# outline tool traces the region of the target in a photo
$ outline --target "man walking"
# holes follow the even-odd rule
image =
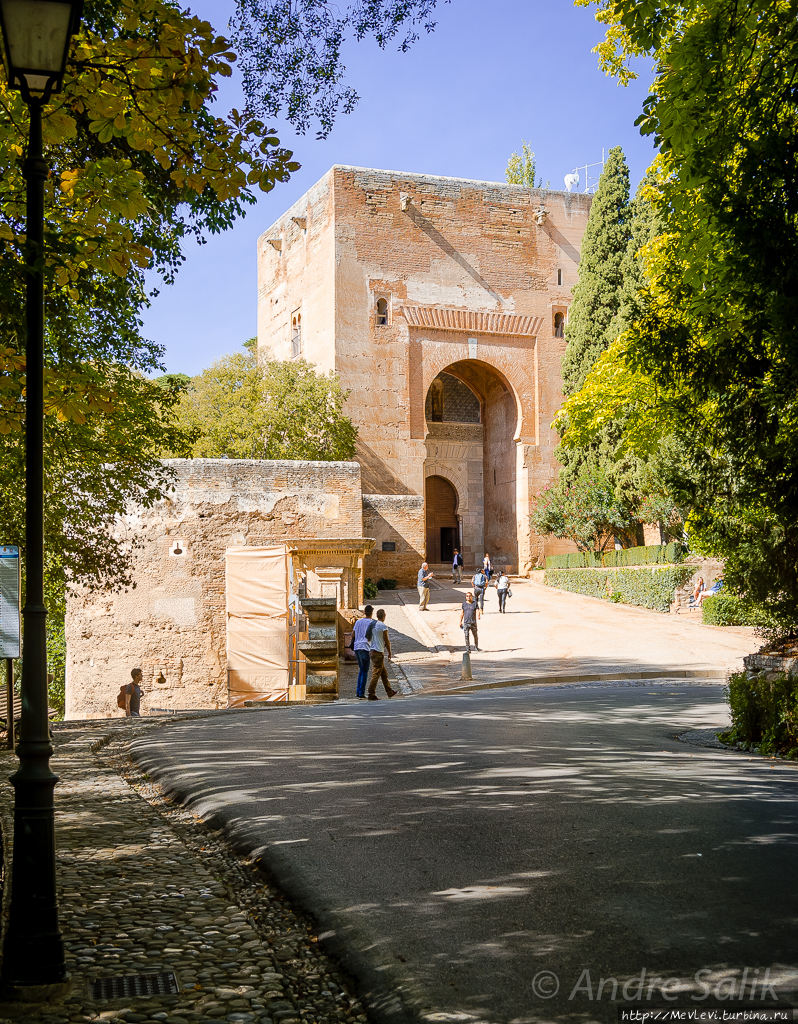
[[[357,698],[365,699],[370,666],[370,639],[365,635],[369,627],[375,623],[372,618],[373,606],[367,604],[364,609],[364,617],[355,621],[353,628],[353,650],[358,663],[359,670],[356,694]]]
[[[477,621],[481,614],[473,594],[469,591],[466,596],[466,600],[462,603],[461,610],[460,626],[464,631],[466,651],[470,653],[470,633],[473,634],[474,646],[475,651],[479,652],[478,642]]]
[[[377,682],[381,678],[388,698],[395,696],[397,691],[393,690],[390,686],[384,660],[387,651],[388,660],[392,660],[392,656],[388,632],[388,628],[385,624],[385,609],[379,609],[372,633],[369,654],[372,667],[372,672],[368,692],[368,700],[378,700],[376,693]]]
[[[454,549],[452,569],[452,578],[455,583],[461,583],[462,577],[463,558],[458,549]]]
[[[132,682],[125,687],[125,711],[126,717],[140,717],[140,702],[143,692],[140,686],[143,676],[141,668],[134,668],[131,672]]]
[[[482,569],[478,569],[472,579],[472,584],[474,588],[474,593],[475,599],[481,611],[484,611],[484,594],[488,583],[488,579],[485,573]]]
[[[419,611],[426,611],[430,593],[430,589],[429,580],[435,575],[431,572],[428,572],[428,563],[425,561],[419,571],[417,581],[417,585],[419,597]]]

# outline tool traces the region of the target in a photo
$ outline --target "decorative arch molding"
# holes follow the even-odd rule
[[[481,334],[496,334],[506,336],[521,336],[534,337],[540,332],[544,317],[531,315],[478,311],[417,305],[403,305],[399,311],[410,326],[435,330],[465,332]]]
[[[517,441],[529,433],[528,423],[534,423],[537,403],[536,368],[534,349],[535,340],[531,339],[532,352],[528,354],[533,363],[530,371],[520,353],[515,353],[512,370],[513,380],[508,374],[500,359],[491,350],[492,346],[482,346],[477,358],[468,358],[464,353],[458,358],[452,358],[451,346],[435,345],[420,339],[425,349],[422,362],[422,416],[427,393],[437,375],[444,371],[459,378],[455,364],[461,361],[484,366],[494,373],[514,398],[516,409],[516,427],[513,439]],[[471,387],[470,383],[464,380],[465,385]],[[526,397],[526,401],[522,401],[522,395]]]
[[[462,474],[458,473],[446,464],[436,459],[427,459],[424,464],[424,479],[434,476],[444,477],[454,487],[457,497],[457,505],[456,514],[461,518],[468,510],[467,493],[467,486]]]

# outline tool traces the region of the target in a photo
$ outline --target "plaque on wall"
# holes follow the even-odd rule
[[[396,543],[389,541],[382,541],[382,552],[396,552]]]

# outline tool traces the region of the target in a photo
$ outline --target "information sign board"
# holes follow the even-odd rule
[[[20,609],[20,565],[19,548],[15,546],[0,546],[0,659],[15,659],[20,657],[20,640],[21,632]]]

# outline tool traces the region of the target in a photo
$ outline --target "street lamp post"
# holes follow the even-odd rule
[[[31,999],[46,999],[64,992],[68,986],[62,935],[59,928],[55,870],[54,789],[57,779],[49,765],[53,750],[49,737],[47,679],[46,616],[43,581],[44,555],[43,519],[44,497],[43,456],[44,286],[44,184],[48,171],[42,147],[42,106],[61,88],[70,40],[80,20],[81,0],[0,0],[0,18],[9,87],[20,91],[30,113],[29,147],[23,170],[27,185],[26,238],[26,592],[20,721],[19,768],[11,778],[15,791],[13,858],[8,929],[4,944],[3,983],[8,995]]]

